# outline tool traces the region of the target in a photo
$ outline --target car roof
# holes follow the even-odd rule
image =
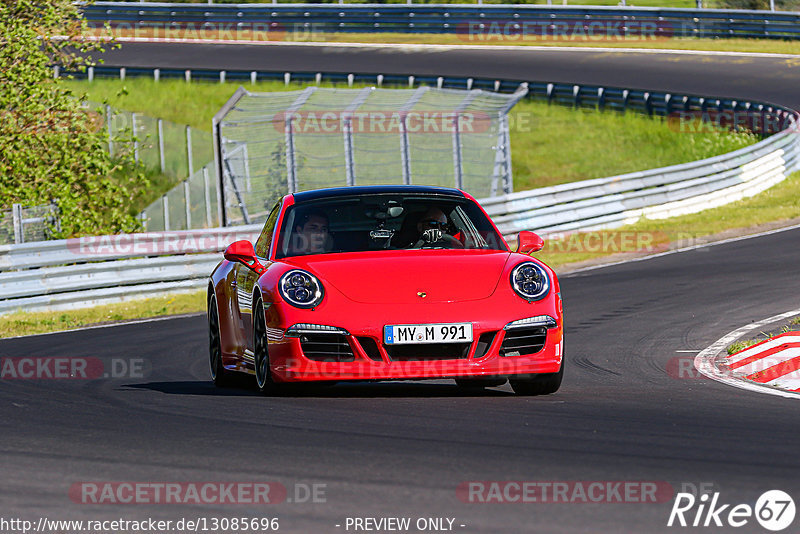
[[[313,200],[346,196],[370,195],[381,194],[423,195],[457,197],[464,198],[463,192],[457,189],[431,186],[413,185],[378,185],[374,186],[354,186],[330,188],[299,192],[292,194],[296,203],[300,203]]]

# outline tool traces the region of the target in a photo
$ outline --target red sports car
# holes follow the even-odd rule
[[[535,395],[557,392],[563,377],[563,310],[558,280],[551,268],[527,255],[542,248],[543,240],[532,232],[520,232],[518,251],[512,253],[490,218],[473,198],[460,190],[418,186],[360,186],[301,192],[285,196],[273,207],[255,245],[243,240],[230,245],[209,279],[208,300],[211,375],[215,383],[223,386],[234,372],[253,373],[262,392],[280,392],[291,383],[373,380],[452,378],[463,387],[499,386],[509,380],[516,394]]]

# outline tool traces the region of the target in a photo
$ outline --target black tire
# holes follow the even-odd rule
[[[559,389],[563,379],[565,365],[562,359],[561,369],[556,373],[542,374],[524,378],[510,378],[509,381],[512,388],[517,395],[528,396],[548,395],[554,393]]]
[[[207,315],[208,319],[209,335],[209,359],[211,379],[216,386],[223,387],[230,385],[231,379],[231,373],[224,368],[222,361],[221,341],[220,334],[219,319],[215,296],[212,296],[208,302],[208,311]]]
[[[508,379],[505,378],[460,378],[454,380],[459,387],[467,389],[481,389],[491,387],[498,387],[504,385]]]
[[[256,379],[256,385],[261,393],[267,395],[273,395],[279,393],[282,388],[273,381],[270,368],[268,346],[264,309],[261,299],[254,300],[253,312],[254,358],[254,363]]]

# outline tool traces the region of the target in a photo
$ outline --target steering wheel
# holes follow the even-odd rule
[[[441,237],[437,240],[433,242],[428,242],[422,238],[417,241],[411,248],[413,249],[432,248],[457,248],[459,249],[464,248],[464,244],[454,237],[448,234],[442,233]],[[451,246],[443,246],[446,244]]]

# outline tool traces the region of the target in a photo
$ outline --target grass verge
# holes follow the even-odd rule
[[[513,108],[510,114],[513,171],[516,191],[574,181],[614,175],[687,162],[721,154],[743,147],[756,141],[753,135],[706,129],[693,133],[679,132],[664,120],[633,114],[604,113],[591,109],[578,110],[534,101],[522,101]],[[121,80],[70,81],[75,94],[86,94],[91,101],[106,102],[113,106],[184,124],[210,132],[212,117],[237,89],[238,85],[170,80],[154,81],[148,78]],[[260,82],[254,85],[247,84],[248,89],[255,92],[298,90],[302,85],[285,85],[279,82]],[[331,142],[339,145],[341,134],[333,132]],[[614,143],[614,150],[607,150],[610,138]]]
[[[758,337],[749,339],[738,340],[727,347],[727,353],[730,355],[743,350],[749,347],[772,338],[778,335],[790,332],[800,331],[800,317],[795,317],[786,324],[782,326],[777,332],[760,332]]]
[[[80,308],[62,311],[38,312],[18,312],[0,316],[0,338],[55,332],[89,326],[137,319],[191,313],[205,311],[205,290],[194,292],[165,295],[85,308]]]
[[[733,235],[743,235],[757,231],[759,225],[784,221],[800,218],[800,172],[796,172],[782,182],[755,196],[719,207],[688,215],[658,220],[643,219],[634,224],[611,230],[576,234],[548,241],[544,250],[535,256],[562,271],[581,263],[596,261],[612,255],[621,260],[627,257],[696,245],[708,237],[735,231]],[[627,238],[628,246],[620,246],[620,241],[624,243]],[[646,247],[636,246],[645,243]],[[734,237],[728,233],[725,237]]]

